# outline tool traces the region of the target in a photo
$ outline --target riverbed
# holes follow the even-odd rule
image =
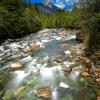
[[[0,100],[94,100],[95,96],[95,93],[93,89],[89,86],[85,84],[84,79],[80,74],[84,67],[82,63],[78,60],[77,60],[79,55],[81,55],[82,44],[80,42],[80,44],[75,40],[76,36],[75,32],[73,31],[65,32],[47,29],[43,30],[38,32],[38,33],[30,35],[20,39],[16,39],[15,41],[11,42],[7,41],[1,45],[0,60],[0,86],[1,90],[0,95],[1,95]]]

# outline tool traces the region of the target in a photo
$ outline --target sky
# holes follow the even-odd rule
[[[40,3],[46,1],[46,2],[50,1],[54,3],[57,3],[60,2],[58,3],[65,2],[63,3],[74,2],[72,1],[77,2],[80,0],[29,0],[31,3]],[[28,1],[28,0],[27,0],[27,1]]]
[[[79,0],[31,0],[27,0],[28,3],[30,1],[30,3],[41,3],[46,2],[44,3],[52,2],[52,4],[62,9],[64,9],[64,8],[68,10],[71,10],[73,7],[73,2],[79,2]]]

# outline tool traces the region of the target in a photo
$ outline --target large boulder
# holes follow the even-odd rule
[[[44,87],[39,87],[37,90],[37,96],[40,97],[47,98],[51,97],[52,93],[51,88],[46,86],[42,86]]]

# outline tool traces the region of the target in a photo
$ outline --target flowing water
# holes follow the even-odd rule
[[[71,34],[71,35],[68,34],[64,36],[63,35],[59,35],[54,32],[43,31],[41,32],[36,33],[38,34],[31,35],[21,39],[17,39],[16,42],[8,43],[6,43],[2,46],[4,47],[4,51],[0,56],[1,56],[0,63],[0,83],[5,82],[2,86],[0,86],[2,90],[0,93],[3,91],[3,94],[0,100],[51,100],[94,100],[95,95],[94,92],[91,87],[89,87],[84,84],[84,80],[80,75],[80,71],[81,71],[83,67],[81,63],[74,59],[77,57],[77,49],[74,48],[79,44],[75,41],[75,34]],[[39,87],[49,87],[51,91],[45,91],[48,92],[52,91],[52,95],[51,95],[47,98],[43,97],[42,95],[40,98],[37,94],[37,91]],[[12,70],[11,65],[11,64],[16,62],[19,62],[24,67],[21,69]],[[38,48],[30,48],[30,44],[31,44],[34,43],[40,45]],[[23,53],[24,50],[28,51],[26,52],[28,53]],[[71,59],[68,58],[70,57]],[[70,67],[73,66],[75,67]],[[43,90],[42,93],[44,92]]]

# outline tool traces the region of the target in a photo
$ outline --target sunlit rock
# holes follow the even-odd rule
[[[35,43],[31,43],[33,44],[30,44],[30,45],[33,50],[36,49],[37,49],[41,46]]]
[[[96,81],[98,83],[100,83],[100,78],[97,78]]]
[[[23,68],[23,65],[21,63],[17,62],[13,63],[11,63],[11,69],[13,70],[17,70]]]
[[[72,53],[68,50],[64,52],[64,53],[68,55]]]
[[[69,48],[68,44],[64,43],[62,43],[58,46],[61,48],[65,49],[69,49]]]
[[[40,97],[47,98],[51,97],[52,93],[51,88],[50,87],[46,87],[42,86],[44,87],[39,87],[37,90],[37,96]]]
[[[57,40],[61,40],[62,38],[58,36],[54,36],[55,39]]]
[[[23,52],[26,56],[31,55],[32,55],[32,52],[29,50],[23,49]]]
[[[35,43],[41,47],[41,48],[45,48],[45,47],[44,43],[43,43],[39,41]]]
[[[59,85],[59,87],[66,88],[70,88],[70,86],[63,82],[62,81]]]
[[[83,71],[79,74],[84,77],[88,77],[89,75],[89,73],[87,72]]]

